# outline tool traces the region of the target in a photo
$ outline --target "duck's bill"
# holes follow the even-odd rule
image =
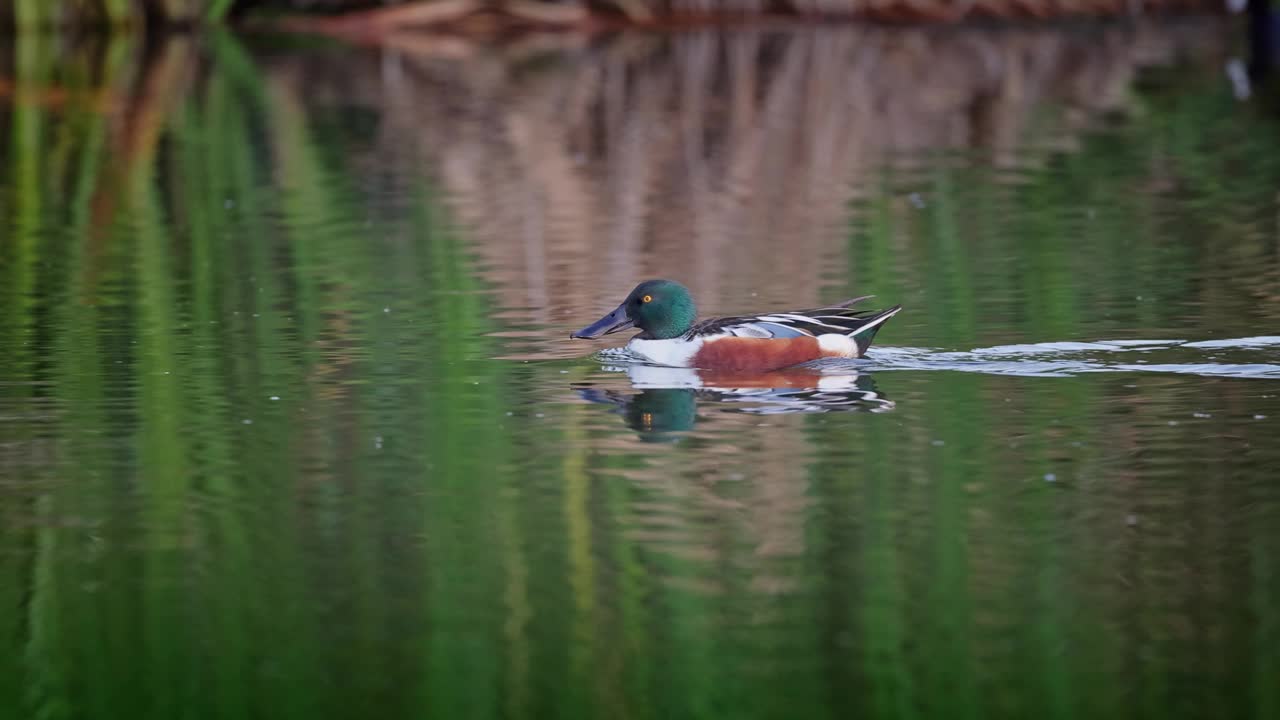
[[[635,322],[627,315],[625,303],[587,327],[571,334],[571,338],[580,339],[592,339],[633,327]]]

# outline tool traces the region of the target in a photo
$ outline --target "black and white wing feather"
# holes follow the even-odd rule
[[[695,325],[685,334],[687,338],[730,335],[738,337],[761,338],[787,338],[828,334],[850,335],[864,329],[880,312],[872,310],[853,310],[852,306],[873,296],[863,296],[830,306],[819,308],[763,314],[754,316],[741,316],[709,319]]]

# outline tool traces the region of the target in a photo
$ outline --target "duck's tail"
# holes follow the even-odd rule
[[[848,333],[849,337],[853,339],[857,347],[857,357],[863,357],[873,341],[876,334],[883,324],[902,309],[902,305],[896,305],[890,308],[870,314],[860,318],[859,325]]]

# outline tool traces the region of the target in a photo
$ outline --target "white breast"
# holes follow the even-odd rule
[[[691,367],[692,359],[702,345],[703,341],[700,337],[689,340],[681,338],[654,340],[633,339],[627,344],[628,349],[644,357],[652,363],[672,367]]]

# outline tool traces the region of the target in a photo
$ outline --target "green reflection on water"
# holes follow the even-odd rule
[[[897,402],[892,412],[757,416],[705,392],[651,388],[638,391],[585,363],[492,360],[503,352],[503,294],[486,276],[466,228],[455,226],[439,176],[425,170],[399,177],[394,200],[376,197],[349,165],[362,136],[322,112],[289,80],[262,71],[235,39],[166,43],[141,66],[127,41],[107,47],[93,60],[61,60],[50,39],[24,36],[14,46],[16,88],[3,113],[5,234],[0,242],[0,710],[12,717],[1275,717],[1280,701],[1280,494],[1268,473],[1277,461],[1275,383],[1134,375],[1050,379],[996,378],[955,373],[878,373],[875,386]],[[1019,183],[996,183],[989,164],[935,162],[857,205],[849,236],[849,275],[881,296],[915,303],[884,339],[954,347],[1015,339],[1088,339],[1102,333],[1256,333],[1276,309],[1258,298],[1276,278],[1272,210],[1279,149],[1269,120],[1232,110],[1230,98],[1213,82],[1150,94],[1144,114],[1035,169],[1025,169]],[[1153,163],[1173,160],[1175,186],[1137,192]],[[123,94],[123,114],[101,112],[93,87]],[[615,403],[585,404],[573,388],[589,385],[613,391]],[[926,207],[905,213],[899,182],[922,192]],[[1190,413],[1206,410],[1219,422],[1195,425]],[[1070,214],[1096,205],[1095,223]]]

